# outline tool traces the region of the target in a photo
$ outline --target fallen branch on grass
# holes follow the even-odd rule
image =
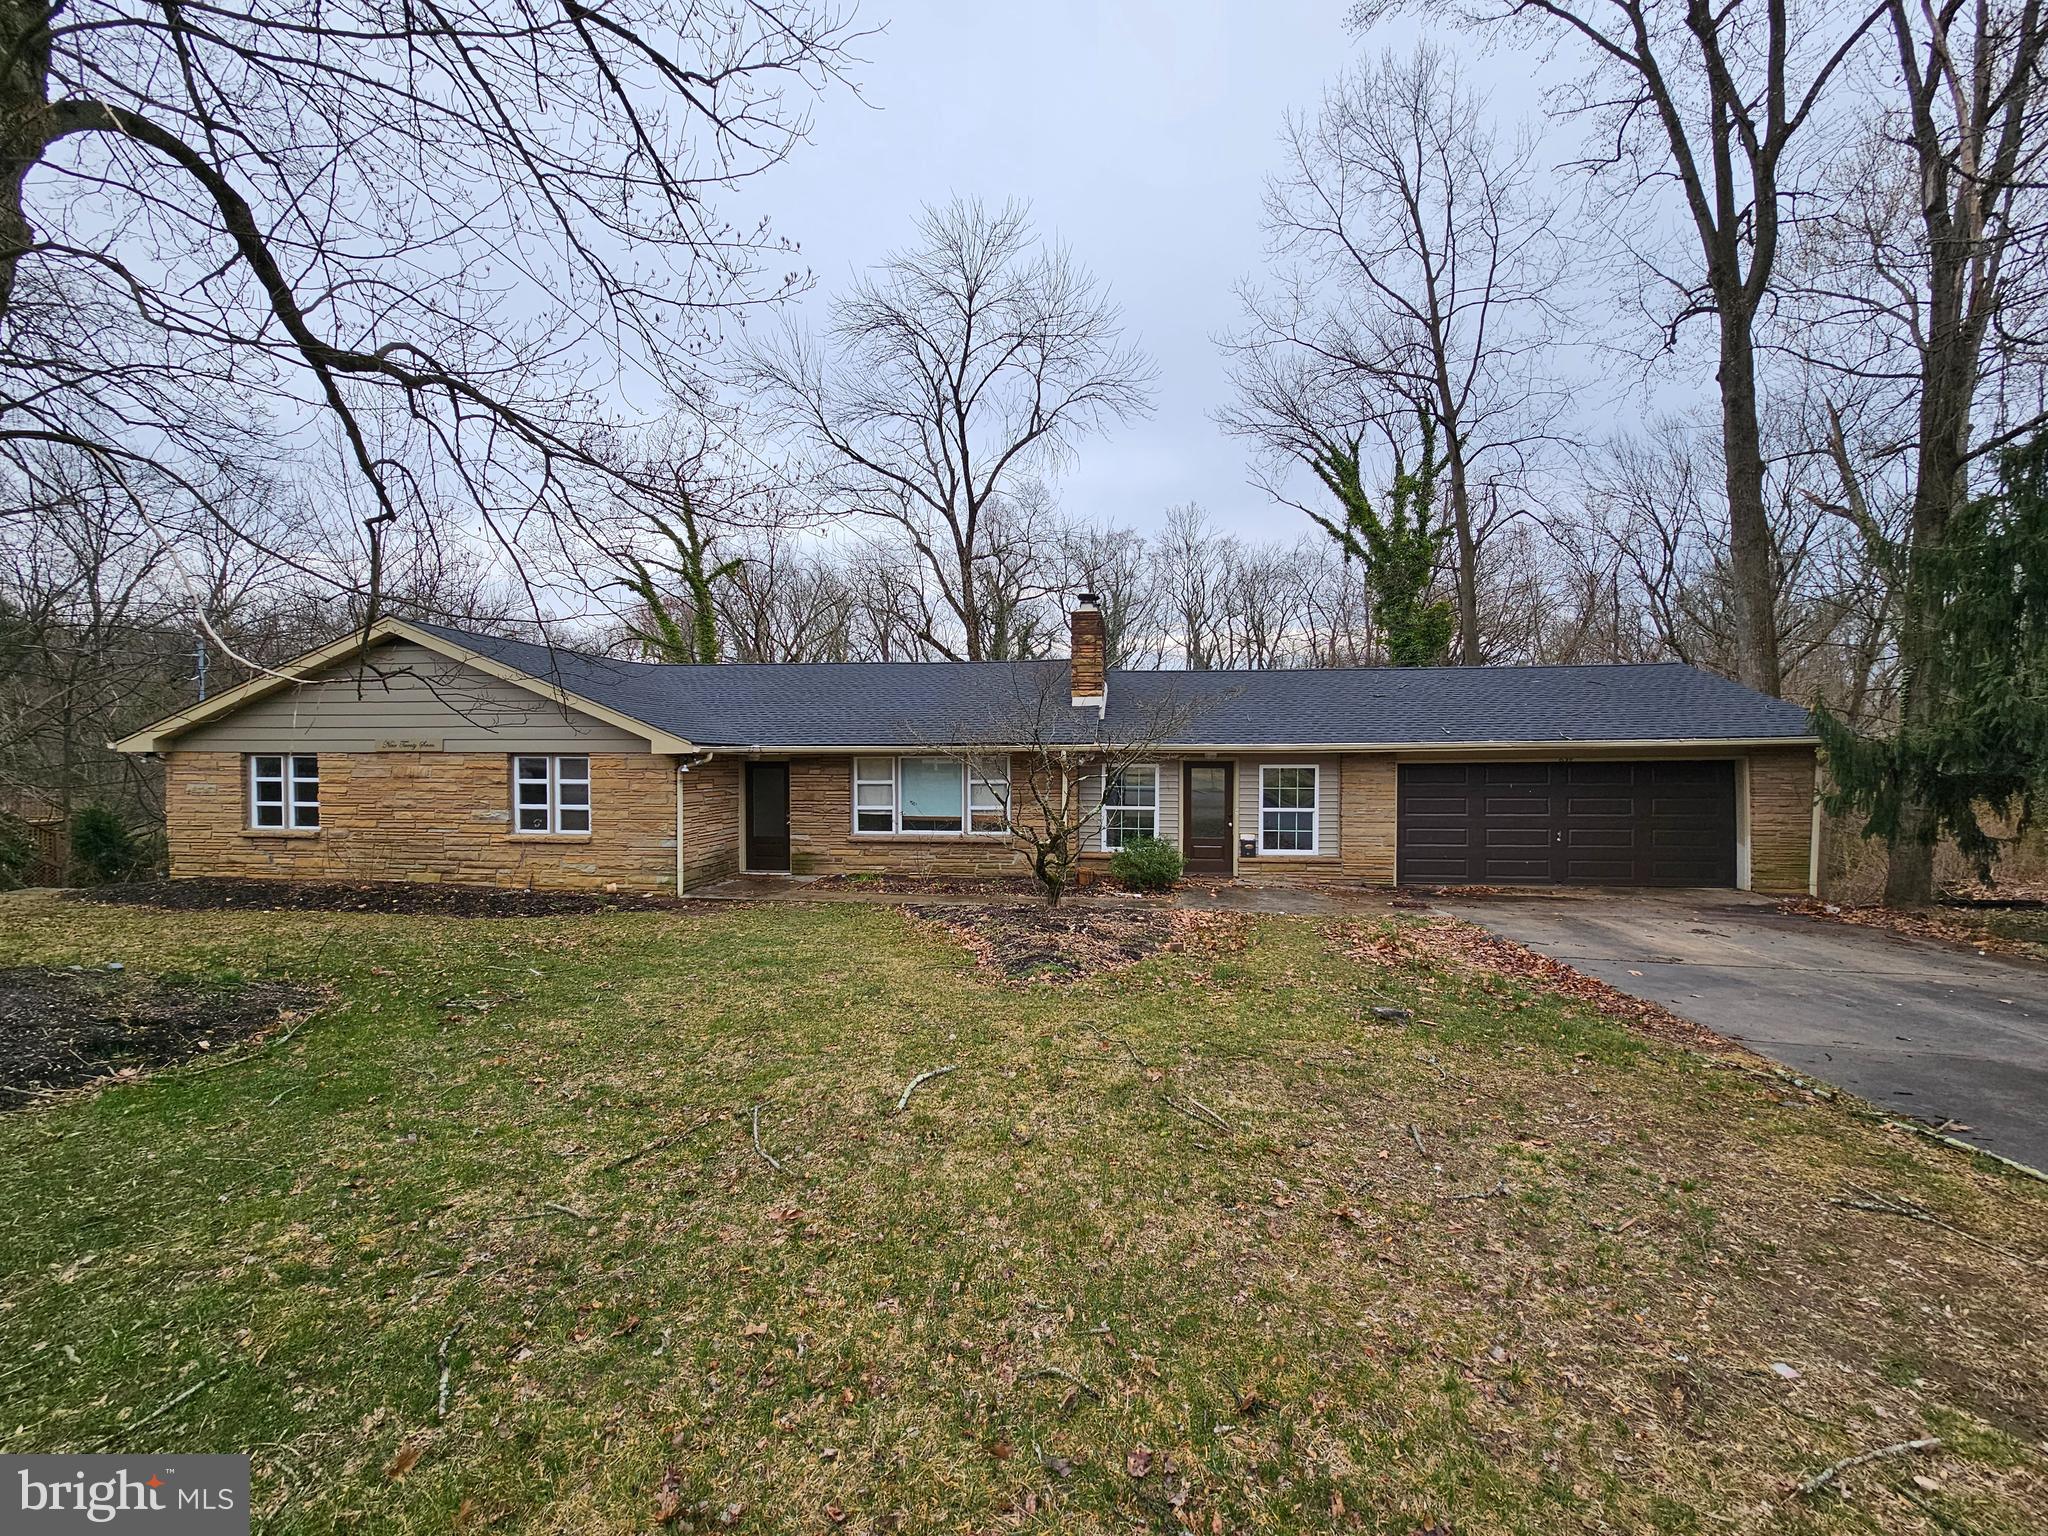
[[[437,1350],[437,1360],[439,1364],[439,1373],[436,1420],[445,1420],[448,1408],[451,1370],[449,1355],[450,1346],[465,1325],[467,1318],[457,1322],[442,1339]]]
[[[727,1112],[720,1110],[709,1113],[682,1130],[656,1138],[638,1149],[628,1153],[604,1165],[603,1171],[616,1171],[636,1163],[652,1153],[689,1137],[721,1117]]]
[[[228,1369],[223,1369],[178,1393],[147,1415],[123,1426],[117,1431],[101,1438],[92,1449],[98,1450],[114,1442],[117,1436],[124,1437],[166,1415],[207,1388],[226,1378],[230,1373]]]
[[[2048,1263],[2027,1257],[1940,1218],[1919,1206],[1883,1195],[1863,1187],[1851,1184],[1847,1186],[1859,1198],[1853,1199],[1837,1197],[1832,1203],[1842,1207],[1896,1216],[1931,1226],[1978,1245],[1990,1252],[2022,1266],[2032,1269],[2048,1268]]]
[[[767,1151],[762,1142],[760,1126],[761,1111],[767,1106],[765,1101],[751,1107],[752,1137],[752,1144],[756,1154],[777,1172],[786,1175],[788,1171],[783,1164]]]
[[[587,1222],[593,1219],[588,1214],[562,1203],[556,1202],[545,1202],[543,1210],[566,1215],[574,1219]]]
[[[921,1085],[959,1070],[959,1064],[952,1064],[942,1067],[922,1072],[913,1077],[903,1090],[895,1106],[895,1114],[904,1112],[912,1095]]]
[[[1418,1154],[1427,1160],[1428,1154],[1420,1135],[1419,1128],[1411,1122],[1407,1128],[1412,1141]]]
[[[1454,1203],[1507,1197],[1511,1192],[1505,1178],[1501,1177],[1491,1189],[1454,1195],[1447,1198]]]
[[[1234,1128],[1213,1111],[1191,1096],[1184,1102],[1162,1092],[1159,1097],[1168,1106],[1198,1122],[1214,1126],[1227,1134],[1234,1134]]]
[[[1834,1481],[1844,1472],[1859,1466],[1901,1455],[1937,1449],[1944,1444],[1940,1438],[1929,1437],[1891,1444],[1845,1458],[1832,1464],[1800,1484],[1797,1491],[1804,1496],[1811,1496]]]
[[[1078,1376],[1063,1369],[1052,1365],[1040,1365],[1029,1369],[1021,1374],[1027,1379],[1049,1377],[1065,1381],[1090,1397],[1100,1401],[1101,1393],[1086,1381]]]

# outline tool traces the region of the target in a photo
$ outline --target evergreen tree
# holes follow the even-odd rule
[[[1941,543],[1911,551],[1880,545],[1872,553],[1919,585],[1933,630],[1915,683],[1926,692],[1929,705],[1919,721],[1885,737],[1859,736],[1826,710],[1815,712],[1835,785],[1825,801],[1831,811],[1864,815],[1866,834],[1890,838],[1900,831],[1902,806],[1915,799],[1931,812],[1922,834],[1929,842],[1947,834],[1987,879],[1999,838],[1983,824],[1986,816],[2005,822],[2015,835],[2029,826],[2037,799],[2048,787],[2048,432],[2001,456],[1998,489],[1963,506]]]
[[[1391,487],[1383,513],[1363,486],[1360,463],[1362,436],[1321,439],[1310,464],[1342,508],[1342,521],[1310,511],[1310,516],[1339,544],[1347,561],[1357,560],[1364,564],[1373,622],[1384,637],[1390,660],[1397,666],[1435,666],[1448,661],[1456,614],[1448,601],[1431,601],[1429,595],[1448,528],[1434,522],[1437,461],[1435,424],[1427,412],[1418,412],[1422,442],[1418,461],[1411,467],[1396,443]]]

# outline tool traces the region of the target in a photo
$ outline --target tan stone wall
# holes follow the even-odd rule
[[[1754,748],[1749,755],[1749,818],[1752,888],[1763,893],[1796,894],[1808,892],[1811,875],[1810,859],[1815,785],[1815,752],[1812,747]]]
[[[1356,755],[1342,758],[1341,783],[1342,806],[1340,860],[1345,876],[1373,884],[1393,886],[1396,879],[1398,766],[1393,755]]]
[[[681,779],[683,889],[689,890],[738,873],[740,866],[740,824],[742,800],[742,762],[738,758],[716,758],[690,769]]]
[[[676,813],[674,762],[652,754],[591,754],[593,831],[585,837],[511,835],[509,754],[410,752],[320,753],[321,828],[316,832],[253,831],[247,827],[246,759],[240,753],[175,751],[167,756],[166,820],[173,877],[224,876],[368,881],[398,880],[564,888],[668,889],[675,883]]]
[[[791,866],[793,874],[887,874],[985,877],[1029,873],[1028,861],[1014,840],[1001,836],[950,834],[855,835],[852,830],[852,758],[846,757],[792,759],[790,769]]]

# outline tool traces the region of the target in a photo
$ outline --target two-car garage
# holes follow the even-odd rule
[[[1580,884],[1611,886],[1734,886],[1737,881],[1737,763],[1727,760],[1585,761],[1409,762],[1398,769],[1398,878],[1402,883],[1451,885]]]

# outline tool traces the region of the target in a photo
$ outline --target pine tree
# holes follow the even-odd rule
[[[2036,802],[2048,787],[2048,432],[2001,456],[1998,489],[1963,506],[1940,545],[1912,550],[1911,579],[1921,587],[1932,631],[1915,684],[1928,694],[1922,721],[1886,737],[1858,735],[1825,709],[1815,712],[1835,786],[1825,800],[1831,812],[1863,815],[1866,835],[1890,838],[1900,830],[1902,805],[1915,798],[1931,811],[1924,834],[1930,841],[1946,834],[1986,880],[2000,841],[1985,819],[2003,822],[2015,836],[2030,825]],[[1879,547],[1872,554],[1896,568],[1905,567],[1905,550]]]
[[[1310,516],[1338,543],[1346,559],[1363,563],[1373,621],[1383,635],[1392,664],[1403,667],[1444,665],[1448,660],[1456,619],[1452,604],[1428,599],[1448,528],[1433,522],[1437,472],[1435,423],[1426,412],[1418,412],[1422,443],[1419,460],[1411,468],[1397,443],[1394,452],[1394,470],[1384,515],[1364,488],[1360,464],[1362,437],[1323,438],[1310,461],[1313,469],[1342,507],[1342,521],[1310,511]]]

